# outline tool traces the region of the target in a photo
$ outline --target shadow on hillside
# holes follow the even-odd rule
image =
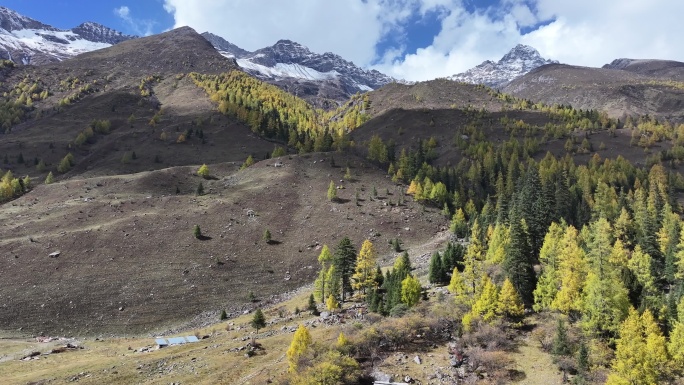
[[[199,235],[197,238],[198,240],[205,241],[213,239],[214,238],[204,235]]]

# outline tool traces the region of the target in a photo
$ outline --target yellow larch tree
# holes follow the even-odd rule
[[[551,308],[567,314],[574,311],[581,311],[582,307],[582,290],[587,272],[587,268],[583,249],[579,246],[577,238],[578,234],[577,230],[572,226],[568,226],[561,243],[560,252],[558,256],[559,262],[558,276],[560,277],[560,288],[557,293],[555,298],[551,303]]]
[[[524,313],[524,306],[518,293],[509,279],[506,279],[503,284],[498,296],[497,312],[505,317],[512,318],[521,317]]]
[[[497,318],[498,298],[498,288],[486,274],[482,279],[482,290],[479,296],[472,306],[472,313],[481,316],[484,321],[490,322]]]
[[[370,240],[366,239],[363,243],[359,252],[357,259],[356,267],[354,275],[352,277],[352,286],[354,290],[360,290],[365,297],[366,293],[376,285],[376,268],[377,252],[373,244]]]
[[[299,359],[306,351],[312,342],[312,339],[308,329],[303,325],[300,324],[293,337],[293,339],[286,353],[289,366],[288,371],[294,374],[297,370]]]

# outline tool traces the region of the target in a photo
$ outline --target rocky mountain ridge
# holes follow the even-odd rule
[[[602,69],[607,69],[622,70],[638,74],[678,81],[684,81],[684,63],[671,60],[645,59],[637,59],[621,58],[614,60],[610,63],[603,66]]]
[[[39,65],[63,60],[79,54],[111,46],[118,43],[135,38],[94,22],[86,22],[68,30],[62,30],[22,15],[10,9],[0,6],[0,59],[10,60],[18,64],[31,65]]]
[[[513,80],[541,66],[559,62],[543,58],[535,48],[526,45],[518,44],[505,55],[497,62],[488,60],[473,68],[461,73],[448,77],[451,80],[474,84],[483,84],[493,88],[499,89],[504,87]]]
[[[320,54],[312,52],[306,47],[298,43],[288,40],[280,40],[273,45],[251,52],[243,49],[218,36],[205,32],[203,36],[224,56],[236,59],[237,63],[247,72],[260,79],[277,85],[284,89],[308,100],[314,104],[322,107],[333,106],[346,100],[352,95],[358,92],[372,91],[396,80],[376,70],[365,70],[331,52]]]

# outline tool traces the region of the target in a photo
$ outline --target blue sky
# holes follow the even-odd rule
[[[59,28],[71,28],[85,21],[95,21],[128,34],[143,35],[159,33],[174,27],[189,25],[199,32],[212,32],[247,50],[255,50],[272,44],[281,39],[290,39],[305,45],[315,52],[333,52],[362,66],[374,68],[393,76],[410,80],[423,80],[459,73],[486,60],[497,60],[518,43],[528,44],[538,49],[544,57],[570,64],[600,66],[620,57],[641,58],[658,58],[684,61],[684,44],[680,44],[679,17],[684,14],[684,1],[677,0],[512,0],[200,0],[4,0],[0,4],[27,16]]]
[[[14,10],[24,15],[58,28],[65,29],[72,28],[86,21],[94,21],[130,35],[143,35],[147,33],[158,33],[174,27],[174,16],[163,9],[164,2],[159,0],[114,1],[108,0],[3,0],[1,5]],[[129,10],[129,21],[119,15],[115,10],[126,6]]]

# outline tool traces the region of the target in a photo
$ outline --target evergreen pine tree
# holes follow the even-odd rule
[[[309,297],[307,308],[311,313],[313,315],[318,315],[318,310],[316,304],[316,303],[313,292]]]
[[[464,238],[466,235],[468,226],[466,220],[464,211],[460,208],[458,208],[453,216],[451,221],[450,230],[459,238]]]
[[[513,208],[510,218],[510,242],[509,251],[506,255],[503,262],[503,267],[506,274],[519,294],[524,303],[532,303],[533,291],[536,285],[535,275],[532,267],[533,255],[528,239],[527,232],[526,223],[520,215],[520,209]]]
[[[589,357],[589,350],[584,342],[582,341],[579,346],[577,354],[577,368],[580,376],[584,376],[588,373],[590,368]]]
[[[439,252],[433,252],[430,262],[429,267],[428,279],[430,283],[437,284],[443,284],[445,275],[441,257],[440,256]]]
[[[256,328],[256,333],[258,334],[259,329],[264,328],[266,325],[265,317],[263,313],[259,307],[255,312],[250,324],[255,330]]]
[[[348,237],[344,237],[337,246],[333,258],[333,265],[335,266],[336,272],[341,276],[341,299],[344,303],[347,294],[352,292],[353,290],[351,282],[351,278],[355,271],[356,263],[356,251],[353,246],[350,239]]]
[[[567,330],[563,320],[559,318],[557,322],[556,332],[553,341],[552,350],[552,354],[559,356],[566,356],[571,354],[567,333]]]

